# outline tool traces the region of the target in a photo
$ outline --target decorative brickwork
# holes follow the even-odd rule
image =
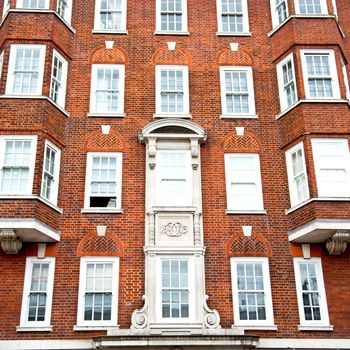
[[[233,51],[229,48],[222,50],[218,55],[218,63],[219,65],[240,66],[250,66],[253,64],[253,60],[251,56],[247,51],[243,49],[239,49],[238,51]]]
[[[155,53],[153,57],[153,63],[156,65],[188,65],[191,63],[191,59],[188,53],[183,50],[180,49],[172,50],[165,49],[161,48],[163,49],[158,49]]]
[[[89,135],[87,139],[85,144],[85,148],[86,152],[122,152],[124,149],[124,143],[118,134],[111,130],[109,134],[104,134],[100,131],[95,132]]]
[[[232,237],[229,241],[227,245],[227,256],[245,257],[243,256],[250,257],[272,257],[272,251],[269,243],[267,239],[261,234],[253,232],[251,236],[244,236],[243,233],[237,234]]]
[[[104,46],[98,48],[92,53],[91,58],[91,63],[94,64],[126,64],[127,62],[127,57],[125,53],[120,49],[116,47],[111,48],[113,49],[108,49]]]
[[[80,257],[83,256],[124,256],[124,250],[123,245],[119,238],[112,233],[108,232],[105,236],[99,236],[95,233],[92,233],[84,237],[80,242],[78,246],[76,255]]]
[[[231,152],[242,153],[259,153],[261,150],[260,142],[258,140],[255,135],[249,132],[245,132],[243,136],[237,135],[235,131],[228,134],[224,139],[222,143],[222,147],[225,153]]]

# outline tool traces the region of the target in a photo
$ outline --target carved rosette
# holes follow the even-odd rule
[[[204,313],[204,324],[206,328],[213,329],[221,328],[220,323],[220,317],[218,312],[214,309],[210,309],[207,304],[207,301],[209,297],[206,295],[205,294],[204,305],[203,303]]]
[[[344,253],[347,247],[347,245],[350,241],[350,233],[348,232],[336,232],[326,243],[326,247],[330,255],[339,255]]]
[[[148,323],[148,306],[147,302],[146,297],[144,294],[142,298],[144,301],[144,307],[143,305],[142,309],[137,309],[133,311],[132,316],[131,322],[132,322],[131,328],[136,329],[143,329],[147,327]]]
[[[22,242],[17,236],[14,230],[2,230],[0,233],[0,237],[1,247],[6,254],[18,254],[20,249],[22,248]]]
[[[164,234],[168,235],[170,237],[179,237],[187,233],[188,231],[188,230],[187,226],[180,224],[182,223],[177,222],[175,223],[169,223],[166,225],[162,227],[161,233]]]

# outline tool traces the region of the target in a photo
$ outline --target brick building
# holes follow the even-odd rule
[[[350,349],[350,207],[350,93],[348,80],[350,52],[350,8],[348,0],[46,0],[0,0],[0,183],[0,349],[187,349]]]

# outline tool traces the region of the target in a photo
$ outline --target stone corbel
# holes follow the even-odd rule
[[[155,215],[153,212],[149,212],[148,214],[147,212],[148,222],[148,231],[149,245],[155,245]]]
[[[6,254],[18,254],[20,249],[22,248],[22,242],[18,237],[14,230],[10,229],[4,229],[0,231],[0,237],[1,247]]]
[[[148,138],[148,153],[149,163],[150,169],[154,169],[155,168],[156,160],[156,150],[157,152],[156,145],[156,138],[150,138],[152,137]]]
[[[210,309],[207,304],[207,300],[209,299],[208,295],[205,295],[203,306],[204,310],[204,325],[206,328],[213,329],[219,329],[221,328],[220,323],[220,317],[218,312],[214,309]]]
[[[132,324],[130,328],[135,329],[143,329],[147,327],[148,323],[148,305],[147,300],[145,295],[144,294],[142,298],[144,301],[144,305],[141,309],[137,309],[133,311],[132,316],[132,321],[131,319]]]
[[[192,167],[195,171],[196,170],[198,169],[199,159],[199,146],[198,139],[191,139],[191,149]]]
[[[347,245],[350,241],[350,232],[343,232],[339,231],[334,234],[326,243],[326,247],[330,255],[339,255],[344,253],[347,247]]]

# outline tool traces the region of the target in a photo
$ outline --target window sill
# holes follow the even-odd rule
[[[188,119],[192,118],[192,115],[190,114],[185,114],[177,113],[179,114],[173,113],[175,114],[153,114],[153,117],[156,118],[190,118]]]
[[[52,332],[53,328],[52,326],[17,326],[16,329],[17,332]]]
[[[299,100],[295,103],[283,111],[276,115],[276,120],[278,120],[288,113],[292,110],[299,105],[303,103],[346,103],[350,105],[348,100],[344,99],[332,99],[328,98],[326,99],[303,99]]]
[[[189,36],[190,34],[189,32],[185,31],[160,31],[156,30],[154,33],[154,35],[171,35],[169,36],[173,35],[180,36],[182,35],[183,36]]]
[[[94,113],[87,113],[88,118],[89,117],[93,117],[112,118],[125,118],[126,116],[126,114],[124,113],[107,113],[109,112],[103,113],[96,113],[92,112]]]
[[[287,215],[295,211],[312,202],[317,201],[338,201],[342,202],[349,201],[350,203],[350,197],[313,197],[315,198],[310,198],[288,209],[285,212]]]
[[[230,215],[234,214],[247,215],[266,215],[267,213],[267,211],[265,210],[231,210],[227,209],[225,212],[225,214]]]
[[[53,204],[47,200],[39,196],[33,195],[27,195],[17,194],[19,195],[11,194],[0,194],[0,200],[27,200],[25,199],[34,200],[38,200],[42,202],[53,209],[61,214],[63,213],[63,209],[60,208]]]
[[[124,212],[124,210],[122,209],[113,209],[103,208],[99,209],[95,208],[88,208],[84,209],[81,209],[81,213],[84,214],[123,214]]]
[[[128,31],[126,29],[116,30],[97,29],[93,29],[91,33],[94,34],[103,34],[124,35],[128,35]]]
[[[16,95],[6,94],[4,95],[0,95],[0,99],[41,99],[49,101],[49,102],[67,117],[71,116],[70,115],[69,112],[68,112],[57,104],[50,98],[48,96],[40,95]]]
[[[306,15],[301,14],[298,14],[294,15],[290,15],[285,21],[281,23],[277,26],[271,31],[266,35],[269,37],[270,37],[275,33],[293,18],[325,18],[323,19],[333,18],[335,19],[339,30],[343,38],[344,36],[345,38],[345,34],[342,29],[338,20],[337,16],[333,15],[325,14],[319,14],[315,15],[305,14]]]
[[[5,15],[4,15],[2,20],[0,26],[1,27],[8,15],[13,12],[22,13],[53,13],[74,35],[76,32],[76,30],[72,27],[70,23],[69,23],[58,14],[55,10],[45,9],[29,9],[17,8],[15,9],[9,9]]]
[[[256,115],[245,115],[233,114],[235,115],[227,114],[221,114],[220,117],[220,119],[258,119],[258,116]]]
[[[216,36],[242,36],[251,37],[252,35],[252,33],[250,32],[216,32]]]
[[[73,331],[94,331],[98,330],[105,331],[113,329],[119,329],[119,325],[115,326],[116,325],[106,326],[80,326],[76,325],[73,327]]]
[[[298,325],[298,330],[301,331],[333,331],[333,325],[324,326],[314,325]]]
[[[278,329],[279,328],[275,325],[232,325],[232,328],[237,328],[243,330],[256,330],[277,331]]]

